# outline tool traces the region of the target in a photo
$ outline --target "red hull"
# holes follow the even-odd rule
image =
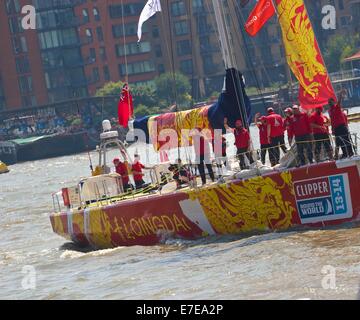
[[[359,220],[360,208],[360,158],[348,160],[318,164],[282,172],[277,172],[243,181],[235,181],[198,190],[180,191],[171,194],[145,197],[121,202],[107,206],[82,210],[73,210],[67,213],[52,214],[50,218],[54,232],[80,245],[89,245],[95,248],[110,248],[118,246],[145,245],[154,245],[162,242],[165,237],[170,236],[183,239],[195,239],[209,235],[239,234],[243,232],[271,230],[284,230],[299,226],[314,227],[332,226]]]

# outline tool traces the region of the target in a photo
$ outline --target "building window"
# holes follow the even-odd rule
[[[155,54],[157,58],[163,57],[162,56],[162,50],[161,45],[156,45],[155,50]]]
[[[100,80],[99,70],[98,67],[96,67],[92,69],[92,76],[94,81],[96,82]]]
[[[124,33],[124,29],[125,31],[125,36],[132,36],[137,35],[137,23],[129,23],[124,26],[121,24],[117,25],[113,25],[112,28],[113,37],[115,38],[119,38],[123,37]],[[148,28],[146,24],[143,26],[142,32],[143,30],[143,34],[147,32],[148,32]]]
[[[12,34],[23,32],[22,26],[21,23],[21,17],[10,17],[8,21],[9,23],[9,27]]]
[[[18,38],[16,37],[12,38],[13,49],[15,54],[25,53],[28,51],[26,39],[24,36],[22,36]]]
[[[165,73],[165,68],[164,64],[159,64],[158,66],[158,70],[159,74]]]
[[[104,78],[105,81],[110,81],[110,75],[109,68],[108,66],[104,66],[103,68]]]
[[[140,61],[142,62],[137,62],[128,64],[128,74],[130,75],[135,74],[139,74],[144,73],[151,72],[155,71],[155,67],[152,61]],[[126,66],[123,64],[119,64],[119,72],[120,76],[125,76],[126,74]]]
[[[189,31],[188,22],[185,20],[181,21],[178,21],[174,23],[175,34],[178,36],[181,35],[185,35],[189,33]]]
[[[38,33],[40,44],[41,49],[47,49],[56,48],[65,45],[72,45],[78,43],[78,39],[76,31],[76,29],[72,28],[71,29],[57,30],[56,30]]]
[[[186,11],[184,1],[176,1],[171,4],[171,10],[172,16],[178,16],[185,15],[186,13]]]
[[[204,0],[192,0],[193,9],[194,13],[198,13],[199,12],[204,11]]]
[[[96,62],[96,52],[95,48],[90,48],[89,55],[91,62]]]
[[[59,56],[60,61],[63,60],[65,66],[71,67],[74,66],[82,65],[83,61],[81,53],[81,50],[78,48],[66,48],[68,49],[59,50],[55,50],[51,51],[54,52]]]
[[[210,43],[210,39],[209,36],[204,36],[199,38],[200,46],[200,51],[203,52],[207,52],[211,47]]]
[[[339,8],[340,10],[344,10],[344,4],[343,0],[339,0]]]
[[[132,55],[146,53],[151,51],[151,47],[149,42],[143,42],[137,43],[139,42],[135,42],[133,43],[129,43],[124,46],[125,45],[116,45],[116,54],[118,57],[128,55]]]
[[[106,48],[104,47],[100,47],[99,49],[99,53],[102,61],[106,61],[107,59]]]
[[[351,23],[351,21],[352,17],[350,16],[342,16],[340,19],[341,26],[345,27],[350,25]]]
[[[89,20],[89,16],[88,9],[83,9],[82,11],[83,21],[84,23],[88,23],[90,19]]]
[[[153,26],[152,30],[152,34],[153,38],[159,38],[159,30],[157,26]]]
[[[16,65],[16,67],[17,73],[21,74],[25,73],[29,73],[30,71],[30,66],[29,62],[28,57],[24,56],[25,57],[18,57],[15,59]]]
[[[111,18],[113,19],[118,18],[122,18],[122,16],[138,16],[140,15],[144,5],[143,3],[131,3],[133,4],[115,5],[110,5],[109,8],[109,13]],[[124,8],[124,12],[122,12],[122,7]]]
[[[87,28],[85,33],[87,38],[90,43],[93,42],[93,37],[92,30],[89,28]]]
[[[32,107],[37,105],[37,102],[35,96],[22,96],[22,106],[25,107]]]
[[[32,77],[30,76],[23,76],[19,77],[19,82],[20,92],[23,93],[27,93],[33,91],[33,86]]]
[[[102,27],[97,27],[96,29],[98,41],[102,42],[104,38],[103,36],[103,32]]]
[[[184,60],[180,61],[180,69],[182,73],[187,74],[191,74],[193,71],[193,62],[190,58],[189,60]]]
[[[19,0],[6,0],[5,4],[6,6],[6,10],[8,14],[15,14],[20,12],[20,7]]]
[[[177,44],[177,52],[178,56],[188,55],[191,54],[191,45],[189,40],[184,40],[182,41],[178,41]]]
[[[214,71],[215,68],[216,70],[214,63],[213,64],[213,59],[211,55],[205,55],[207,56],[203,56],[203,62],[204,70],[206,73]]]
[[[100,21],[101,18],[100,15],[98,8],[94,7],[93,9],[93,13],[95,20],[96,21]]]
[[[57,50],[52,50],[50,51],[45,51],[41,53],[42,63],[44,67],[45,68],[62,67],[64,63],[63,62],[63,55]]]

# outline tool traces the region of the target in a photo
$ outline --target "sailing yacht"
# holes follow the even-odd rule
[[[104,121],[100,147],[98,148],[99,162],[91,177],[80,180],[77,185],[65,188],[53,194],[54,212],[49,216],[55,233],[82,246],[90,246],[97,249],[136,245],[156,245],[172,238],[191,240],[208,236],[305,228],[318,228],[359,221],[360,215],[360,200],[358,188],[360,184],[360,156],[335,161],[326,161],[299,167],[293,165],[295,154],[289,152],[277,167],[271,168],[254,163],[248,170],[235,169],[236,162],[232,161],[231,170],[218,182],[199,187],[196,182],[178,191],[176,185],[169,177],[168,163],[156,164],[150,168],[151,185],[139,190],[125,190],[118,174],[108,172],[109,147],[116,145],[123,162],[133,163],[125,146],[118,138],[117,132],[112,131],[108,121]],[[225,116],[232,123],[239,119],[248,124],[248,103],[242,76],[237,69],[229,38],[221,0],[212,0],[213,4],[226,71],[224,90],[215,104],[200,107],[192,110],[148,117],[131,122],[130,128],[145,130],[146,142],[150,142],[155,134],[165,128],[172,128],[180,134],[182,129],[222,129]],[[302,39],[290,38],[295,41],[287,45],[288,61],[293,72],[299,79],[303,103],[313,103],[318,94],[320,100],[324,98],[324,84],[326,90],[331,91],[326,75],[326,69],[319,59],[311,60],[312,66],[299,66],[298,61],[302,57],[293,53],[294,46],[301,44],[304,55],[319,55],[314,48],[308,50]],[[308,35],[311,25],[300,25],[309,18],[304,14],[302,1],[277,0],[273,4],[279,16],[279,21],[285,29],[284,36],[289,36],[289,29],[302,28]],[[162,149],[155,138],[155,150]],[[308,77],[314,79],[310,84]],[[297,19],[299,12],[303,15]]]

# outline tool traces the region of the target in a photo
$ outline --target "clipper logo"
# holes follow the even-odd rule
[[[343,219],[352,217],[352,207],[349,184],[348,178],[347,174],[333,176],[295,182],[294,187],[297,205],[298,210],[302,224]]]

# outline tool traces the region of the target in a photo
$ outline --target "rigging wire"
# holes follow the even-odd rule
[[[129,114],[131,114],[130,95],[129,77],[128,70],[127,50],[126,43],[125,23],[124,14],[124,2],[125,1],[121,0],[122,21],[123,37],[124,58],[125,62],[125,84],[127,85],[128,95],[127,93],[128,105],[128,110]],[[140,43],[137,45],[141,45]],[[107,1],[109,0],[105,0]]]
[[[241,23],[240,30],[244,46],[240,46],[244,56],[251,67],[250,66],[251,73],[252,73],[256,83],[257,87],[256,87],[258,92],[262,99],[264,106],[265,104],[265,100],[263,91],[262,91],[259,79],[252,62],[251,55],[249,49],[247,45],[246,36],[245,32],[242,26],[245,25],[244,17],[242,13],[241,8],[237,2],[236,0],[235,2],[235,12],[236,16]],[[230,13],[230,17],[232,21],[234,27],[236,28],[237,26],[236,22],[240,22],[239,21],[235,21],[234,17]],[[238,39],[238,43],[241,43],[240,35],[236,33],[235,34]],[[266,67],[265,69],[264,67],[265,71],[266,73]],[[250,41],[252,40],[250,37]]]
[[[242,103],[241,102],[241,98],[243,98],[243,95],[241,82],[235,82],[240,80],[238,73],[236,73],[234,78],[234,75],[230,75],[235,89],[237,87],[236,84],[240,84],[239,85],[241,91],[240,93],[241,97],[239,97],[239,93],[236,89],[235,91],[235,95],[237,103],[237,104],[241,118],[242,121],[245,126],[248,127],[248,123],[247,119],[244,119],[243,111],[242,111],[241,107]],[[212,23],[212,26],[216,32],[218,36],[219,42],[219,44],[221,47],[219,30],[218,30],[214,15],[210,14],[210,23]],[[209,2],[205,1],[207,8],[208,12],[211,13],[211,7]],[[235,64],[233,67],[237,69]],[[245,103],[243,105],[245,108]]]
[[[236,10],[239,14],[240,19],[243,26],[245,25],[246,21],[242,12],[239,4],[236,0],[235,3],[237,10]],[[270,84],[272,82],[271,78],[264,63],[260,59],[260,65],[262,68],[266,77]],[[292,76],[290,71],[286,60],[285,61],[285,67],[289,73],[291,89],[291,92],[293,92]],[[254,47],[255,45],[255,39],[254,41],[253,37],[249,36],[250,42],[251,42]],[[293,96],[292,94],[290,98],[293,103],[295,103],[295,101]],[[243,34],[245,33],[243,29],[241,27],[241,30]],[[245,45],[246,50],[248,50],[248,49]],[[255,75],[256,77],[256,72]]]

